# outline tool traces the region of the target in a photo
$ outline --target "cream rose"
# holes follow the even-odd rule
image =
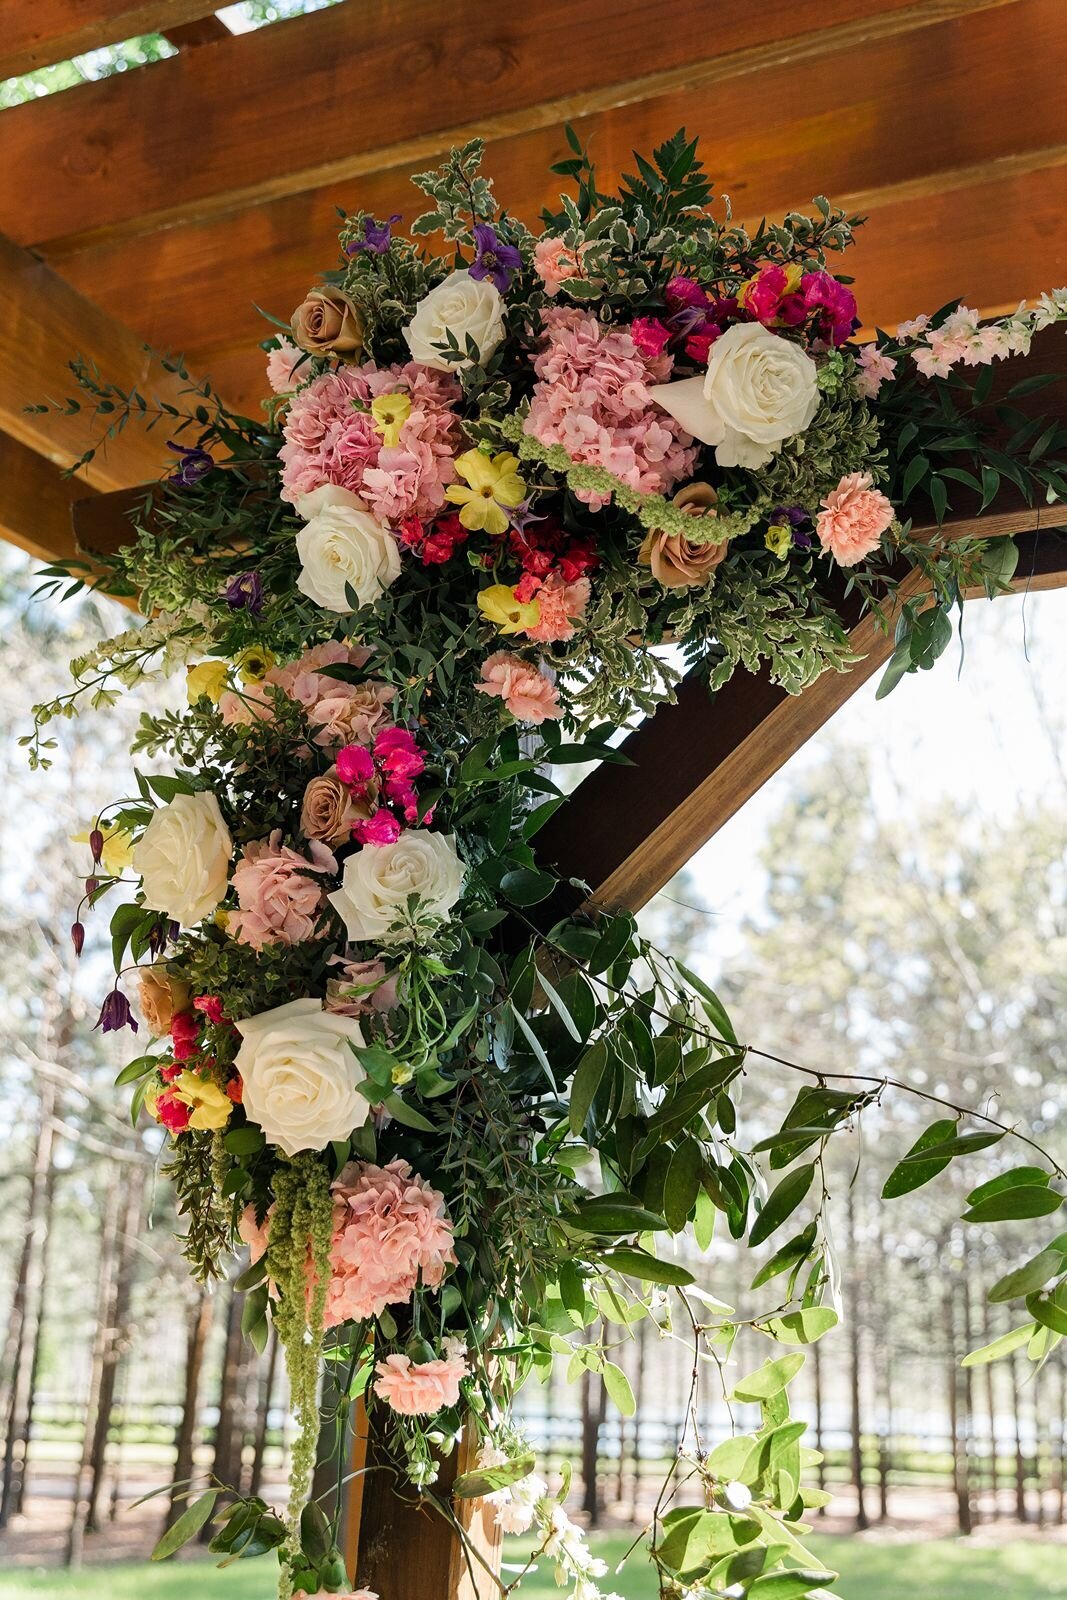
[[[452,372],[475,364],[466,352],[468,335],[473,341],[483,364],[504,338],[503,297],[490,281],[473,279],[466,270],[455,270],[419,302],[413,318],[403,331],[413,359],[427,366]],[[448,334],[453,335],[461,353],[460,359],[449,360],[438,347],[446,342]]]
[[[361,606],[370,604],[400,576],[401,562],[398,544],[393,535],[369,513],[363,502],[347,490],[329,485],[302,498],[297,505],[298,513],[308,519],[295,541],[302,567],[296,586],[322,609],[349,614],[353,608],[346,591],[351,587]]]
[[[368,1119],[371,1104],[356,1088],[365,1078],[349,1046],[364,1044],[361,1028],[353,1018],[323,1011],[321,1001],[306,997],[234,1023],[243,1040],[234,1062],[243,1084],[243,1104],[248,1118],[262,1129],[267,1141],[291,1156],[303,1150],[320,1150],[332,1140],[344,1140]]]
[[[652,387],[651,396],[695,438],[715,447],[718,465],[757,468],[766,464],[786,439],[804,431],[812,422],[819,404],[816,364],[797,343],[778,335],[758,323],[735,324],[712,345],[705,376]]]
[[[411,895],[419,899],[419,915],[441,921],[446,920],[463,889],[465,870],[452,836],[420,831],[407,831],[395,844],[380,846],[368,845],[345,861],[341,888],[327,897],[345,923],[349,939],[387,944],[409,937],[405,929],[392,926],[405,918]]]
[[[156,811],[132,853],[132,865],[143,881],[144,906],[162,912],[187,927],[197,923],[216,909],[226,894],[233,844],[214,793],[202,792],[179,795]]]

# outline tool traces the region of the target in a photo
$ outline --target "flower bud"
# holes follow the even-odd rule
[[[75,953],[75,955],[80,957],[84,945],[85,933],[84,927],[79,921],[75,921],[71,928],[71,938]]]
[[[90,832],[88,841],[92,854],[94,863],[99,863],[101,859],[104,847],[104,836],[102,832],[99,828],[95,828]]]

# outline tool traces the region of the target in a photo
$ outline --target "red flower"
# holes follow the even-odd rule
[[[227,1082],[224,1090],[233,1103],[240,1104],[243,1102],[243,1080],[239,1074],[237,1074]]]
[[[194,1009],[204,1015],[211,1024],[222,1027],[226,1022],[221,998],[213,995],[202,995],[193,998],[193,1005]]]
[[[197,1054],[199,1043],[199,1025],[195,1016],[190,1012],[183,1012],[175,1015],[172,1021],[170,1031],[173,1055],[176,1062],[185,1062]]]
[[[160,1123],[174,1134],[187,1128],[192,1114],[192,1108],[174,1097],[172,1092],[168,1091],[160,1095],[156,1102],[156,1115]]]

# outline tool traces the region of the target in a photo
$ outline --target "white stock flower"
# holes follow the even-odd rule
[[[483,365],[504,338],[503,297],[489,280],[475,280],[465,269],[452,272],[418,303],[413,318],[403,331],[413,359],[427,366],[447,371],[454,371],[474,364],[466,352],[468,335],[473,340]],[[445,343],[448,334],[453,334],[461,354],[460,359],[450,360],[436,347]]]
[[[694,437],[715,448],[718,465],[757,468],[766,464],[785,440],[807,429],[819,406],[816,364],[798,344],[774,333],[758,323],[735,324],[711,346],[706,375],[651,388],[652,397]]]
[[[178,794],[170,803],[157,809],[132,853],[132,867],[143,880],[144,906],[165,914],[186,927],[194,925],[215,910],[226,894],[233,844],[214,793],[203,791],[192,794]]]
[[[341,888],[327,897],[344,922],[350,940],[392,943],[410,937],[407,929],[393,925],[406,919],[409,897],[418,896],[420,916],[444,922],[462,892],[465,870],[452,836],[422,831],[405,831],[397,842],[383,846],[367,845],[346,859]]]
[[[390,531],[373,517],[359,498],[339,486],[327,485],[298,500],[296,510],[308,520],[295,539],[302,567],[296,586],[322,609],[348,614],[353,608],[347,592],[351,588],[361,606],[373,603],[400,575],[401,559],[397,541]]]
[[[332,1140],[346,1140],[353,1129],[366,1123],[371,1103],[356,1088],[364,1078],[349,1045],[363,1046],[363,1035],[356,1019],[324,1011],[319,1000],[306,997],[234,1023],[243,1040],[234,1062],[243,1084],[243,1104],[248,1118],[262,1129],[267,1141],[291,1156],[302,1150],[320,1150]]]

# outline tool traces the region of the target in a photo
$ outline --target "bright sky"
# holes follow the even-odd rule
[[[1067,593],[1055,592],[967,603],[965,618],[966,653],[962,669],[956,642],[930,672],[908,676],[885,701],[875,702],[878,675],[852,697],[830,723],[745,805],[694,858],[691,867],[700,901],[712,908],[704,967],[714,976],[728,960],[741,919],[759,911],[765,880],[758,858],[768,820],[781,808],[793,774],[819,759],[829,739],[879,752],[873,762],[872,802],[882,811],[899,811],[901,795],[915,810],[939,802],[962,817],[977,810],[1008,820],[1021,802],[1065,782],[1054,757],[1054,745],[1042,726],[1042,701],[1050,724],[1060,730],[1060,753],[1067,769],[1067,705],[1063,690],[1067,675]]]

